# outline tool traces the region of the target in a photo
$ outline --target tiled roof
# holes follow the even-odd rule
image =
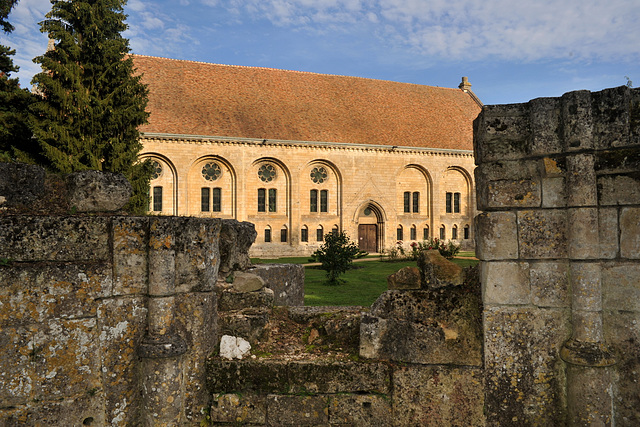
[[[443,88],[362,78],[252,67],[231,66],[134,55],[134,63],[149,88],[149,123],[141,128],[141,132],[209,136],[348,143],[472,150],[472,122],[481,110],[470,94],[459,89]]]

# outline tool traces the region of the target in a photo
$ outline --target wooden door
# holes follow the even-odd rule
[[[359,244],[359,249],[369,252],[377,252],[377,224],[360,224],[358,228]]]

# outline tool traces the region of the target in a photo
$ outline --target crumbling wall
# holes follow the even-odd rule
[[[485,106],[475,123],[476,180],[478,209],[485,212],[476,218],[477,254],[481,261],[484,311],[484,340],[487,424],[496,425],[640,425],[640,395],[638,389],[640,366],[640,308],[638,294],[640,279],[640,90],[621,87],[594,93],[586,91],[570,92],[561,97],[535,99],[525,104]]]
[[[204,388],[204,361],[217,344],[216,310],[214,286],[218,277],[220,221],[215,219],[122,216],[116,213],[129,198],[131,186],[120,176],[87,171],[65,177],[45,174],[41,168],[27,165],[0,163],[0,372],[0,425],[156,425],[200,420],[210,397]],[[25,191],[14,191],[18,183]]]
[[[179,390],[172,398],[182,403],[171,409],[182,419],[200,419],[199,411],[210,399],[202,391],[204,358],[214,349],[216,341],[214,285],[217,277],[219,221],[190,218],[99,216],[11,216],[0,216],[0,252],[4,264],[0,268],[0,425],[140,425],[144,405],[153,405],[140,392],[146,386],[156,385],[153,380],[145,381],[143,367],[170,361]],[[149,288],[154,275],[168,272],[171,276],[160,278],[167,285],[161,295]],[[168,255],[161,259],[150,254],[160,249]],[[139,350],[141,342],[146,343],[146,355]],[[172,340],[179,339],[181,347],[177,350]],[[175,266],[169,273],[168,262]]]

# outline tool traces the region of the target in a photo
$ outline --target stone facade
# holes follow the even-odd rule
[[[638,425],[640,421],[638,386],[640,309],[636,303],[640,276],[639,226],[640,220],[640,90],[621,87],[594,93],[582,91],[568,93],[559,98],[536,99],[524,104],[485,107],[475,123],[476,176],[478,209],[485,212],[476,218],[477,255],[481,260],[484,312],[484,346],[487,423],[493,425]]]
[[[363,249],[374,253],[393,246],[401,239],[405,245],[431,237],[457,241],[469,249],[473,248],[475,205],[472,141],[472,122],[481,109],[468,84],[458,90],[356,78],[247,67],[236,67],[137,56],[133,58],[149,89],[149,124],[142,127],[143,158],[152,160],[157,170],[151,183],[151,213],[226,218],[254,223],[258,234],[250,253],[255,256],[309,255],[321,245],[324,235],[334,230],[345,231]]]

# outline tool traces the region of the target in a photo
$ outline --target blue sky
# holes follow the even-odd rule
[[[485,104],[517,103],[544,96],[559,96],[568,91],[586,89],[594,91],[627,84],[627,76],[637,88],[640,84],[640,0],[269,0],[129,0],[125,10],[130,29],[126,32],[133,53],[214,63],[265,67],[354,76],[456,88],[463,76],[468,76],[472,89]],[[38,24],[51,7],[49,0],[20,0],[8,18],[16,28],[12,34],[0,36],[0,42],[17,50],[14,61],[22,68],[17,75],[23,86],[29,87],[31,78],[39,69],[31,60],[46,49],[46,35],[40,34]]]

